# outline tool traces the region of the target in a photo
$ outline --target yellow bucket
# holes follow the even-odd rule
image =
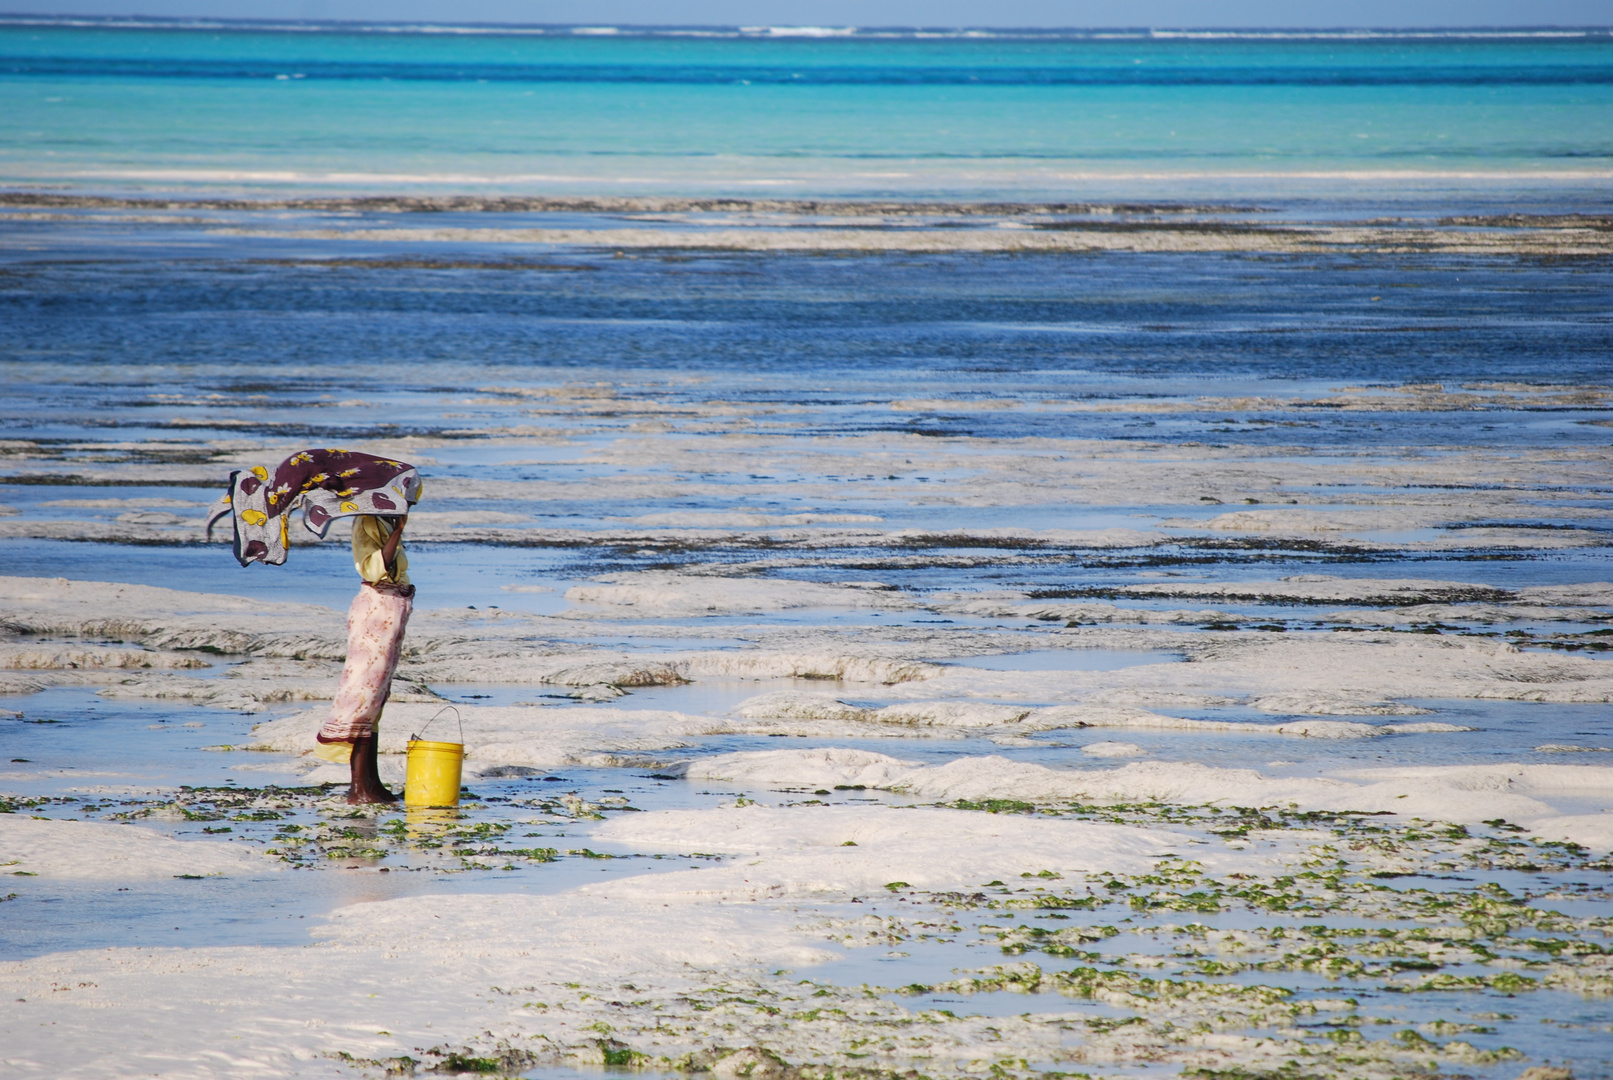
[[[438,808],[457,807],[459,803],[465,743],[422,740],[417,733],[407,743],[407,760],[404,802],[407,807],[427,807]],[[438,712],[454,711],[458,720],[458,712],[450,707]]]
[[[412,740],[407,743],[407,763],[404,802],[407,807],[458,807],[460,795],[464,743]]]

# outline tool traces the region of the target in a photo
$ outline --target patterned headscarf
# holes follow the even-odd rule
[[[361,515],[402,515],[421,497],[421,479],[412,465],[363,453],[332,449],[307,449],[282,461],[272,475],[263,466],[232,472],[223,505],[208,522],[209,540],[214,522],[227,515],[233,515],[235,556],[243,567],[254,561],[277,565],[284,563],[289,545],[288,529],[291,511],[300,504],[304,509],[304,526],[322,540],[333,518]]]

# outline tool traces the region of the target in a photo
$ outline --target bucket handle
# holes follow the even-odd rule
[[[426,729],[446,712],[450,711],[454,712],[459,728],[461,746],[464,742],[463,725],[462,719],[457,708],[449,704],[441,709],[422,727],[422,731]],[[420,734],[411,734],[411,741],[423,741]]]

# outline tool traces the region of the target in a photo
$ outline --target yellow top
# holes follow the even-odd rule
[[[355,518],[352,536],[352,553],[356,570],[366,582],[389,582],[400,585],[410,584],[407,572],[408,562],[402,542],[398,544],[395,557],[395,573],[388,574],[381,550],[392,531],[391,525],[376,515],[360,515]]]

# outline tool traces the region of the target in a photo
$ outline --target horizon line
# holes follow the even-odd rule
[[[175,29],[229,26],[267,30],[341,29],[423,33],[438,30],[485,32],[561,33],[578,37],[647,34],[729,35],[760,39],[772,37],[828,39],[875,35],[1124,35],[1130,37],[1167,37],[1179,35],[1403,37],[1423,35],[1501,37],[1596,35],[1613,36],[1613,24],[1511,24],[1435,25],[1394,27],[1355,25],[1313,26],[1237,26],[1233,25],[1129,26],[965,25],[947,26],[898,24],[880,25],[590,22],[562,23],[432,19],[335,19],[208,16],[53,14],[0,11],[0,25],[50,25],[99,24],[114,28],[170,26]]]

